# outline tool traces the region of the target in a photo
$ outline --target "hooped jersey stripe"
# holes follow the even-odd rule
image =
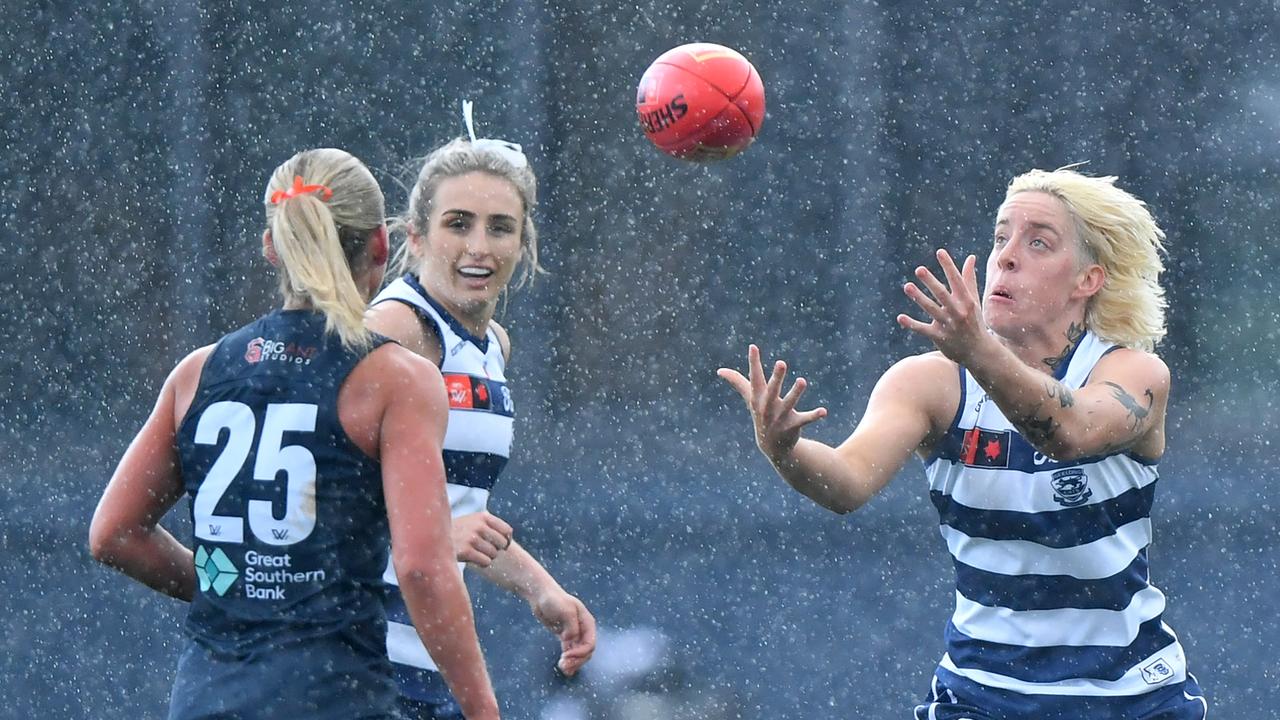
[[[430,296],[414,276],[406,275],[391,282],[374,300],[373,304],[391,301],[407,304],[423,322],[432,325],[442,344],[441,370],[449,403],[449,417],[443,447],[443,458],[452,517],[456,517],[485,510],[490,493],[509,459],[514,435],[514,404],[505,378],[505,356],[492,328],[482,337],[474,336],[443,307]],[[397,673],[402,693],[416,698],[436,684],[405,668],[435,671],[436,665],[423,646],[412,625],[392,568],[389,563],[383,578],[390,584],[387,602],[388,622],[387,649],[390,660],[403,667]]]
[[[1166,597],[1148,581],[1147,549],[1152,540],[1151,510],[1159,474],[1154,462],[1127,452],[1060,463],[1043,455],[1022,437],[969,373],[962,369],[962,399],[954,422],[926,467],[931,500],[939,514],[939,529],[956,566],[956,607],[947,631],[948,651],[937,672],[944,685],[960,678],[981,689],[1037,695],[1136,696],[1181,682],[1186,676],[1182,648],[1162,620]],[[1057,375],[1069,389],[1083,386],[1099,360],[1116,347],[1087,332]]]

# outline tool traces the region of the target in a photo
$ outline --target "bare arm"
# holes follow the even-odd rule
[[[498,718],[498,708],[477,638],[469,596],[455,563],[441,449],[447,416],[447,400],[438,370],[424,359],[397,352],[406,366],[395,368],[383,419],[379,447],[392,540],[393,562],[400,587],[415,628],[468,718]]]
[[[179,409],[183,412],[190,399],[180,400],[179,395],[189,395],[198,379],[200,369],[209,349],[205,348],[188,356],[170,374],[149,417],[122,457],[97,507],[91,524],[89,542],[93,557],[156,590],[181,600],[190,601],[194,595],[196,580],[192,553],[159,524],[165,513],[184,495],[175,438]]]
[[[498,552],[486,566],[473,566],[478,573],[495,584],[525,600],[536,618],[561,640],[561,654],[557,664],[564,674],[572,676],[590,659],[596,645],[596,624],[593,616],[579,599],[566,592],[543,566],[518,543],[511,541],[506,548]]]
[[[786,371],[785,363],[778,361],[766,383],[758,349],[753,344],[749,350],[749,378],[727,368],[718,372],[748,403],[755,426],[758,446],[788,484],[823,507],[842,514],[860,508],[890,481],[914,451],[921,449],[934,435],[939,421],[938,408],[946,406],[948,396],[958,403],[958,380],[951,382],[955,390],[946,393],[949,363],[935,354],[902,359],[883,375],[870,396],[866,412],[852,435],[837,447],[799,437],[802,427],[826,415],[823,408],[798,413],[794,408],[806,385],[801,377],[784,397],[780,393]]]
[[[1038,450],[1057,461],[1097,456],[1136,446],[1146,456],[1157,457],[1163,452],[1163,421],[1170,383],[1169,371],[1163,362],[1153,355],[1130,349],[1117,350],[1103,358],[1095,368],[1088,384],[1073,391],[1055,379],[1026,365],[997,343],[998,348],[1008,354],[1008,359],[997,352],[974,359],[968,367],[976,379],[1019,431]]]

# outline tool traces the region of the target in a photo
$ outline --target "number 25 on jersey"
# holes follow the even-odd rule
[[[226,445],[209,470],[196,495],[193,505],[194,535],[200,539],[223,543],[244,543],[245,518],[254,537],[269,545],[290,545],[301,541],[311,534],[316,524],[315,504],[316,466],[314,455],[303,445],[283,445],[284,432],[315,432],[317,405],[301,403],[274,403],[268,405],[258,438],[252,479],[259,482],[274,482],[281,471],[287,476],[284,516],[278,520],[270,500],[249,499],[237,515],[215,515],[217,506],[241,472],[251,452],[257,431],[257,421],[250,406],[236,401],[222,401],[210,405],[202,414],[196,427],[195,442],[202,445],[217,445],[223,430],[229,431]]]

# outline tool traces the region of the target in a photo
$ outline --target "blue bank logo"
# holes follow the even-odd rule
[[[195,567],[200,586],[202,592],[214,591],[218,596],[222,597],[239,576],[238,570],[221,548],[215,548],[211,553],[203,546],[198,546],[195,555]]]

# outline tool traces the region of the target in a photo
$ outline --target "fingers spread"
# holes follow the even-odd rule
[[[976,273],[976,264],[977,260],[976,255],[971,254],[966,259],[962,274],[964,278],[966,286],[974,298],[980,297],[977,284]]]
[[[934,339],[933,327],[932,323],[926,323],[916,320],[905,314],[899,314],[896,318],[899,325],[905,329],[922,335],[931,340]]]
[[[945,305],[951,294],[947,287],[929,270],[921,266],[916,269],[915,274],[917,278],[927,289],[939,306]]]
[[[904,287],[904,293],[922,309],[932,317],[939,317],[942,312],[942,308],[930,297],[926,293],[913,283],[907,283]]]
[[[797,423],[799,427],[804,427],[826,416],[827,412],[824,407],[819,407],[809,411],[796,413]]]
[[[952,294],[961,293],[965,291],[965,283],[958,268],[949,253],[944,249],[939,249],[937,252],[938,259],[951,290]]]
[[[737,371],[729,368],[721,368],[716,371],[718,376],[723,379],[746,401],[750,403],[751,391],[751,383],[747,378]]]
[[[789,412],[793,410],[807,387],[807,381],[802,377],[796,379],[790,390],[783,396],[781,408],[784,413]]]
[[[752,344],[749,348],[748,358],[749,362],[749,374],[750,386],[753,393],[763,390],[765,384],[763,368],[761,362],[759,349],[756,345]]]
[[[771,400],[781,395],[781,390],[787,371],[787,367],[784,361],[780,360],[776,362],[768,384],[766,388],[767,398]]]

